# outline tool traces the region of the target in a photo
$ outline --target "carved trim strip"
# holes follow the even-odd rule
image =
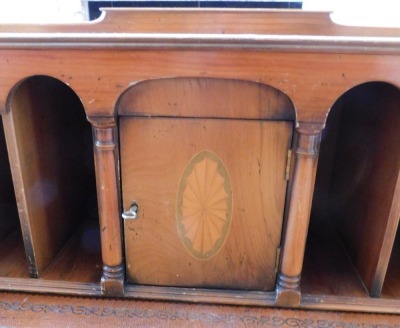
[[[292,277],[287,276],[281,273],[281,274],[278,275],[278,280],[277,284],[281,287],[285,289],[298,289],[300,284],[300,280],[301,276],[300,275]]]
[[[48,33],[0,33],[0,48],[5,49],[19,49],[23,48],[36,49],[52,48],[61,49],[65,48],[94,49],[112,48],[117,49],[158,49],[162,48],[215,49],[255,49],[287,51],[295,49],[299,52],[337,52],[389,54],[395,54],[400,52],[400,37],[376,37],[342,36],[293,35],[215,34],[169,33]]]
[[[116,147],[114,142],[108,142],[96,141],[95,144],[96,148],[103,151],[114,150]]]
[[[321,134],[322,131],[325,126],[323,123],[309,123],[299,122],[296,131],[299,136],[297,141],[297,145],[295,147],[295,153],[298,157],[313,158],[318,157]]]
[[[114,139],[114,128],[112,127],[108,127],[102,128],[96,127],[94,128],[95,136],[95,144],[96,150],[105,151],[113,151],[116,147],[116,145]]]
[[[362,323],[327,320],[293,317],[231,314],[221,314],[209,312],[179,311],[158,310],[154,309],[136,307],[131,309],[111,307],[102,307],[76,306],[68,304],[51,304],[23,302],[11,302],[0,301],[0,311],[28,312],[35,313],[50,313],[58,315],[69,315],[89,317],[113,317],[119,319],[155,319],[161,322],[172,321],[176,324],[187,322],[194,323],[196,322],[208,324],[223,324],[229,326],[243,325],[250,326],[273,327],[284,327],[300,328],[304,327],[313,328],[334,328],[338,327],[345,328],[378,328],[382,327],[389,328],[400,328],[400,325],[386,325],[367,323]]]
[[[124,277],[124,265],[112,266],[103,265],[103,277],[109,279],[119,279]]]
[[[300,134],[297,146],[295,150],[296,155],[302,157],[314,158],[318,156],[319,150],[320,139],[320,135],[308,135]]]

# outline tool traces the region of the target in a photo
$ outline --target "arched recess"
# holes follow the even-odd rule
[[[294,106],[288,97],[278,90],[267,85],[248,81],[227,79],[182,77],[140,82],[123,93],[117,105],[119,118],[122,189],[123,209],[128,211],[133,202],[137,202],[139,219],[130,221],[128,212],[124,221],[126,267],[128,283],[151,285],[222,288],[270,291],[275,290],[277,249],[280,243],[287,186],[286,169],[288,151],[291,146],[295,115]],[[195,183],[194,176],[202,176],[200,184]],[[204,216],[198,215],[198,208],[203,208]]]
[[[48,279],[82,282],[98,282],[101,275],[101,264],[96,192],[91,125],[87,122],[84,108],[78,96],[69,86],[54,78],[47,76],[31,76],[17,84],[8,97],[7,112],[3,118],[21,224],[26,254],[28,259],[30,276]]]
[[[386,273],[400,214],[400,89],[393,85],[385,82],[374,81],[362,84],[354,87],[341,96],[332,107],[328,117],[322,139],[305,261],[303,274],[302,289],[305,293],[355,297],[380,296]]]

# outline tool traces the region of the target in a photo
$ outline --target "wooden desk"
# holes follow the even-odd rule
[[[76,25],[0,26],[0,103],[5,135],[0,137],[1,173],[0,260],[0,289],[5,290],[200,302],[400,313],[399,244],[396,239],[400,210],[400,128],[400,29],[348,27],[333,24],[327,13],[250,10],[106,10],[98,22]]]

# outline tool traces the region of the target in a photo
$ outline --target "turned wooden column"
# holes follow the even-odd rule
[[[320,136],[323,126],[322,124],[312,124],[300,123],[296,130],[297,134],[296,143],[294,147],[295,162],[291,192],[289,202],[286,226],[283,245],[281,261],[276,288],[276,305],[287,307],[298,307],[300,304],[300,280],[303,263],[305,247],[311,209],[317,166],[320,140]]]
[[[118,167],[118,155],[116,131],[116,126],[114,118],[92,118],[91,122],[93,126],[94,136],[94,149],[97,189],[97,193],[99,205],[99,212],[103,269],[103,274],[101,280],[102,290],[105,295],[110,295],[114,296],[123,295],[124,291],[124,267],[122,249],[122,234],[120,214]]]

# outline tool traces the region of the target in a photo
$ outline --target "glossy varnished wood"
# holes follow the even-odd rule
[[[395,299],[400,300],[400,278],[399,280],[400,274],[400,234],[398,229],[396,237],[387,271],[381,297],[387,299]]]
[[[129,281],[141,284],[214,287],[240,289],[272,290],[275,283],[275,271],[276,251],[280,241],[286,184],[285,176],[286,156],[291,140],[291,131],[292,125],[288,122],[265,122],[226,120],[122,118],[120,123],[121,139],[121,167],[123,186],[123,202],[124,210],[128,210],[132,202],[136,201],[139,207],[139,218],[133,221],[125,220],[125,236],[127,265]],[[177,215],[177,194],[179,183],[187,165],[194,156],[204,150],[209,150],[216,154],[223,162],[229,175],[233,195],[232,222],[224,246],[213,256],[208,259],[198,259],[191,255],[185,248],[178,236]]]
[[[329,12],[311,12],[295,10],[286,10],[232,9],[228,10],[214,9],[206,9],[198,10],[178,8],[172,10],[168,8],[104,8],[102,16],[97,21],[86,23],[47,25],[32,24],[10,25],[0,25],[0,33],[22,33],[26,32],[33,33],[40,33],[64,31],[74,33],[81,32],[104,32],[167,33],[195,33],[218,34],[249,34],[306,35],[361,36],[398,36],[398,30],[394,28],[374,28],[362,26],[342,26],[333,22]]]
[[[398,99],[400,56],[399,30],[339,26],[330,21],[329,14],[254,10],[188,10],[141,9],[129,11],[111,10],[97,22],[77,25],[0,26],[0,110],[3,115],[26,249],[31,266],[58,256],[45,274],[51,279],[0,278],[0,289],[158,299],[287,306],[308,308],[399,312],[396,287],[398,245],[394,247],[382,299],[371,298],[364,293],[355,272],[361,276],[373,295],[378,295],[386,273],[400,210],[399,194]],[[73,106],[65,93],[48,95],[37,91],[36,83],[29,85],[25,78],[44,74],[67,84],[81,101],[81,113],[85,112],[93,127],[103,269],[100,283],[94,282],[99,276],[98,268],[80,276],[78,272],[65,272],[75,264],[83,272],[97,260],[79,264],[74,254],[81,252],[77,238],[65,244],[75,227],[63,226],[61,215],[70,204],[77,205],[77,215],[69,211],[68,222],[85,218],[82,202],[86,195],[95,196],[94,188],[85,189],[94,168],[80,170],[93,146],[81,147],[80,127],[69,136],[67,126],[77,126],[68,121]],[[187,240],[171,242],[177,235],[192,237],[186,221],[178,231],[176,218],[178,206],[177,195],[186,195],[185,187],[197,170],[204,171],[209,166],[218,167],[221,180],[238,180],[241,190],[232,182],[233,218],[226,241],[213,250],[209,243],[205,248],[192,238],[195,248],[185,247]],[[187,288],[156,286],[125,285],[121,214],[151,181],[143,206],[139,202],[139,220],[125,224],[125,234],[146,247],[127,247],[128,274],[142,260],[146,267],[145,278],[153,270],[157,279],[146,281],[152,284],[183,285],[176,273],[195,274],[183,283]],[[257,172],[258,163],[252,156],[235,156],[236,147],[245,154],[256,146],[260,154],[284,154],[273,147],[289,143],[290,122],[268,122],[264,120],[292,121],[296,134],[290,166],[286,166],[286,154],[273,171],[267,169],[274,156],[265,156],[267,165],[260,173],[273,175],[272,180],[281,178],[277,171],[290,178],[288,191],[285,199],[285,182],[275,186]],[[42,184],[49,177],[63,196],[53,211],[39,205],[40,216],[30,215],[38,204],[30,188],[37,180]],[[203,268],[207,260],[203,259],[196,269],[177,272],[176,267],[192,263],[199,252],[212,260],[226,251],[228,245],[228,258],[237,259],[218,270]],[[386,82],[384,91],[377,87],[351,90],[344,106],[342,95],[353,87],[372,81]],[[204,286],[270,290],[272,292],[197,290],[192,286]],[[358,181],[362,186],[344,206],[336,203],[335,195],[347,196]],[[311,228],[304,269],[303,260],[311,210],[313,223],[323,228]],[[46,125],[45,107],[57,107],[53,121]],[[68,189],[75,171],[81,171],[79,188]],[[258,220],[252,231],[243,220],[237,225],[235,217]],[[278,279],[274,293],[275,277],[275,259],[280,259]],[[229,187],[220,194],[229,209]],[[152,261],[148,251],[149,244],[158,246]],[[216,284],[203,279],[211,273],[220,281]],[[120,177],[119,132],[123,140]],[[130,231],[137,224],[150,225],[145,230]],[[321,165],[314,193],[314,181],[318,160]],[[362,147],[351,151],[353,136]],[[168,271],[173,277],[168,284],[161,277]],[[38,225],[47,214],[57,219]],[[44,243],[41,253],[34,252],[35,243]],[[283,248],[280,258],[275,253],[283,238]],[[196,150],[185,135],[194,136]],[[333,105],[326,131],[323,126]],[[279,202],[279,210],[265,211]],[[72,163],[63,156],[75,153]],[[51,106],[58,97],[64,105]],[[8,227],[0,230],[7,241]],[[318,153],[320,137],[325,149]],[[244,213],[238,205],[238,200],[246,205]],[[248,248],[258,255],[249,259]],[[235,282],[225,278],[236,274]],[[330,221],[336,230],[328,231]],[[271,152],[264,146],[273,143]],[[286,126],[284,133],[276,127]],[[175,224],[165,228],[168,220]],[[217,151],[208,148],[218,144]],[[229,240],[232,231],[237,238]],[[226,127],[234,131],[224,134]],[[154,147],[155,139],[162,147]],[[2,258],[7,262],[9,252]],[[121,210],[121,192],[124,196]]]
[[[304,263],[304,268],[302,273],[301,288],[303,294],[349,297],[358,298],[368,298],[368,293],[357,273],[357,270],[347,254],[346,249],[342,243],[335,227],[329,221],[325,221],[320,218],[311,217]]]
[[[400,215],[399,181],[400,157],[399,139],[400,113],[398,109],[400,98],[400,93],[398,89],[388,85],[377,83],[370,83],[348,92],[339,104],[343,106],[336,147],[328,209],[331,219],[336,223],[346,247],[367,287],[372,295],[379,296],[383,283]]]
[[[92,118],[93,131],[94,131],[95,160],[97,191],[97,195],[99,202],[99,209],[100,231],[103,266],[102,287],[104,293],[111,295],[122,295],[124,288],[124,270],[122,244],[122,235],[120,217],[120,206],[119,177],[118,162],[117,133],[114,119],[101,119]]]
[[[265,119],[295,121],[295,111],[289,98],[283,93],[265,84],[234,79],[198,78],[169,78],[152,80],[139,83],[127,90],[122,96],[118,106],[118,114],[124,116],[164,116],[185,117],[218,118]]]
[[[294,165],[291,188],[291,194],[288,200],[285,234],[283,240],[283,250],[280,265],[276,291],[277,295],[276,304],[280,306],[299,306],[300,302],[300,279],[302,268],[310,214],[317,166],[317,162],[322,125],[314,124],[302,124],[297,129],[297,134],[296,143],[293,147],[294,157]]]
[[[118,104],[118,112],[123,115],[146,116],[160,116],[203,117],[215,118],[217,117],[253,119],[274,119],[283,120],[294,119],[294,111],[289,99],[285,95],[270,87],[257,83],[237,80],[202,78],[180,78],[176,79],[170,79],[154,80],[137,84],[125,93]],[[155,163],[154,155],[154,151],[158,154],[160,169],[174,158],[173,162],[180,163],[181,171],[173,175],[173,179],[169,184],[168,190],[175,185],[181,180],[180,185],[182,186],[183,177],[180,177],[189,166],[184,170],[186,164],[190,165],[190,158],[196,155],[196,151],[202,151],[199,144],[203,144],[203,149],[212,150],[215,145],[217,139],[221,139],[218,145],[226,145],[227,149],[223,150],[223,154],[232,153],[229,157],[245,157],[242,150],[237,150],[232,147],[242,147],[235,143],[231,140],[240,130],[243,135],[248,135],[247,126],[251,129],[256,128],[258,124],[249,122],[237,123],[232,121],[222,120],[213,121],[207,120],[201,120],[197,122],[204,122],[200,125],[194,120],[181,120],[165,121],[158,127],[145,120],[140,120],[135,123],[136,129],[131,122],[130,125],[131,132],[127,135],[128,123],[124,121],[124,129],[122,140],[125,144],[122,145],[124,153],[123,158],[122,168],[124,191],[128,188],[135,188],[135,181],[142,181],[142,187],[144,193],[146,189],[153,190],[148,174],[143,171],[146,160],[150,160]],[[203,286],[211,285],[222,286],[229,286],[229,284],[223,285],[212,277],[207,277],[209,269],[199,269],[200,264],[197,259],[192,260],[187,262],[194,268],[187,268],[186,271],[191,272],[204,272],[198,278],[180,277],[174,278],[175,281],[164,282],[164,284],[182,285],[186,285],[191,281],[197,281],[196,285]],[[136,223],[125,223],[125,231],[128,244],[133,246],[127,246],[128,271],[133,272],[137,272],[136,265],[132,255],[132,250],[135,250],[135,243],[130,241],[129,237],[137,233]],[[191,123],[179,133],[185,133],[183,144],[173,151],[170,151],[169,141],[158,141],[158,146],[156,141],[148,141],[155,138],[160,139],[165,138],[174,142],[173,139],[177,132],[170,133],[170,129],[176,130],[179,125],[185,126],[187,121]],[[172,230],[170,235],[175,244],[179,241],[176,235],[178,231],[183,231],[190,228],[186,225],[186,221],[181,223],[177,222],[177,226]],[[275,247],[271,247],[272,253],[266,256],[266,261],[270,261],[269,267],[274,260],[274,249],[279,241],[273,237],[275,239]],[[252,137],[246,137],[246,141],[251,145],[251,148],[258,149],[257,140]],[[186,155],[186,161],[181,159],[183,153],[178,151],[179,148],[184,147],[187,154],[187,147],[190,143],[191,152]],[[179,214],[179,201],[174,201],[178,206],[172,214],[170,209],[163,213],[159,214],[175,217],[174,212]],[[139,128],[144,129],[139,122],[144,122],[145,126],[149,126],[150,130],[146,131],[144,135],[134,131]],[[255,203],[250,205],[252,216],[259,216],[257,208],[259,205]],[[130,198],[124,200],[124,208],[126,211],[134,200],[134,194]],[[215,126],[220,126],[219,130],[225,131],[226,137],[217,136],[211,137],[216,133]],[[225,261],[235,261],[232,250],[230,254],[225,254]],[[194,246],[197,242],[193,239],[198,235],[194,235],[188,239],[187,243]],[[145,179],[143,177],[132,179],[127,177],[132,175],[129,172],[136,174],[143,175]],[[135,168],[129,167],[124,164],[133,160],[136,164]],[[244,251],[244,257],[240,262],[246,263],[246,257],[249,257],[249,251]],[[231,287],[245,286],[247,283],[242,282],[239,284],[231,283]],[[242,161],[236,163],[235,166],[245,168],[249,164],[243,165]],[[214,264],[220,262],[221,255],[215,259],[210,261]],[[252,185],[251,179],[246,184],[243,180],[241,183],[235,182],[235,184]],[[228,169],[226,179],[232,184],[230,173]],[[230,233],[230,224],[227,220],[227,229],[226,234]],[[145,199],[151,195],[157,199],[153,191],[148,195],[144,195]],[[148,170],[160,171],[158,169],[150,168],[146,168],[146,172],[152,172]],[[241,205],[242,217],[247,210]],[[252,286],[259,278],[255,282],[248,282],[246,286]],[[258,282],[263,290],[265,287],[264,283]],[[205,263],[203,258],[202,267],[211,265]],[[181,135],[175,140],[176,144],[183,136]],[[173,122],[170,128],[166,128],[169,122]],[[278,157],[285,158],[285,154],[281,153]],[[138,150],[139,156],[132,154]],[[140,212],[145,211],[140,204]],[[190,133],[191,128],[198,132]],[[222,166],[224,166],[225,160],[221,159]],[[155,149],[151,150],[151,147],[154,142]],[[218,153],[212,157],[218,159]],[[164,242],[169,242],[167,238],[163,238]],[[144,160],[141,167],[139,160]],[[239,214],[233,213],[234,219]],[[169,230],[171,230],[171,224],[168,222]],[[184,185],[187,185],[188,181],[184,180]],[[267,234],[272,234],[275,228]],[[285,165],[286,158],[281,164]],[[185,178],[190,179],[190,172],[188,172],[189,176]],[[127,231],[135,228],[134,232]],[[251,161],[250,166],[256,164]],[[175,197],[179,197],[179,190]],[[153,220],[151,216],[146,220]],[[163,185],[162,179],[159,188]],[[128,186],[127,181],[132,181],[133,185],[129,182]],[[179,243],[178,249],[183,246]],[[158,282],[155,284],[163,284],[163,282]],[[166,142],[166,147],[161,146]],[[149,154],[149,159],[144,155]],[[178,189],[184,192],[180,186]],[[171,251],[171,255],[177,252]],[[155,213],[154,217],[160,216]],[[233,206],[234,210],[238,205]],[[190,236],[195,232],[191,231]],[[209,127],[212,131],[207,131]],[[243,202],[241,200],[233,202]],[[165,220],[171,220],[169,217]],[[203,99],[207,99],[206,103]],[[263,136],[261,140],[265,140]],[[170,265],[178,265],[178,263]],[[202,130],[201,125],[204,125]]]
[[[0,31],[4,33],[11,32],[53,32],[61,29],[73,32],[124,32],[122,31],[141,33],[163,32],[176,33],[182,32],[195,33],[271,33],[282,34],[300,32],[305,34],[328,33],[343,30],[348,32],[348,29],[332,24],[328,13],[308,13],[301,18],[296,11],[267,11],[253,10],[251,16],[243,17],[243,10],[232,10],[228,11],[204,9],[200,11],[177,9],[173,11],[162,9],[140,9],[132,10],[127,8],[121,9],[106,8],[107,14],[95,21],[90,23],[53,26],[30,25],[12,26],[2,25]],[[129,25],[116,24],[120,21],[130,20]],[[365,34],[365,30],[354,28],[353,35],[356,30]],[[291,26],[286,25],[287,19],[292,22]],[[240,18],[242,24],[236,24]],[[159,23],[154,26],[154,22]],[[390,34],[390,29],[386,32]]]
[[[102,267],[100,237],[99,226],[97,221],[92,222],[88,221],[83,223],[65,244],[64,246],[42,275],[42,279],[51,280],[58,280],[71,282],[94,283],[99,283],[102,273]]]
[[[284,52],[261,52],[246,51],[234,52],[227,50],[194,51],[190,50],[181,51],[163,50],[156,51],[100,50],[90,52],[70,49],[60,50],[48,50],[44,51],[26,50],[22,52],[15,50],[3,50],[1,59],[4,64],[3,77],[0,81],[0,109],[5,112],[5,103],[10,91],[21,79],[34,74],[42,74],[55,77],[69,84],[81,99],[88,116],[114,116],[115,106],[121,93],[134,83],[150,79],[185,76],[223,78],[255,81],[272,86],[288,95],[296,108],[296,120],[300,122],[324,122],[330,107],[345,91],[354,86],[372,80],[386,81],[400,86],[400,78],[393,68],[400,65],[400,57],[387,55],[334,54],[296,53],[296,64],[294,64],[292,54]],[[30,59],[29,63],[25,60],[26,56]]]
[[[70,235],[82,215],[96,209],[94,194],[93,156],[85,151],[91,149],[90,126],[85,120],[82,106],[76,96],[62,83],[43,77],[37,77],[23,83],[15,92],[11,100],[9,113],[4,119],[4,126],[6,133],[17,200],[27,256],[32,276],[39,276],[45,269],[59,251]],[[79,138],[81,146],[77,147],[73,142],[74,138]]]

